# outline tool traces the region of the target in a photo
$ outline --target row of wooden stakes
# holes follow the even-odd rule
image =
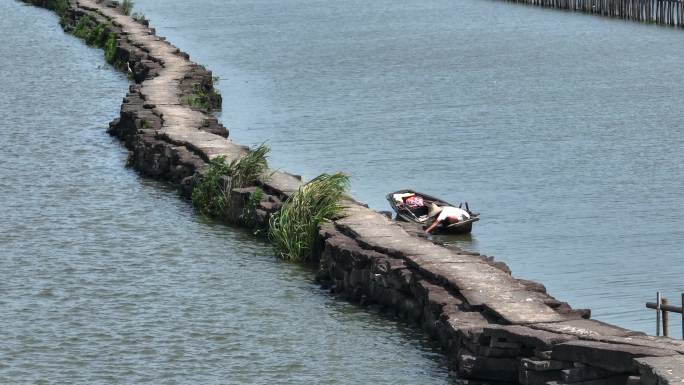
[[[684,1],[664,0],[506,0],[510,2],[527,4],[549,8],[555,8],[594,14],[610,17],[669,26],[680,27],[684,25]]]

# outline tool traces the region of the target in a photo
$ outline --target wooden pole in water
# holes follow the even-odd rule
[[[681,302],[682,310],[683,310],[681,314],[682,318],[682,338],[684,341],[684,293],[682,293],[681,296]]]
[[[661,310],[662,314],[663,332],[663,336],[668,337],[669,337],[669,314],[667,310],[663,309]],[[669,304],[669,302],[666,298],[662,298],[662,305],[664,306]]]
[[[657,291],[656,302],[656,319],[657,317],[656,324],[656,336],[660,336],[661,315],[660,306],[661,308],[661,293]]]

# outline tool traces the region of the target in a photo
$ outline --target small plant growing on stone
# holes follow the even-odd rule
[[[270,224],[269,237],[273,241],[278,254],[284,259],[294,261],[308,261],[312,256],[320,224],[333,219],[340,214],[342,207],[339,202],[344,197],[349,185],[349,177],[341,173],[331,174],[323,174],[301,187],[286,201],[280,211],[271,217]]]
[[[224,177],[228,175],[230,169],[223,155],[210,161],[200,183],[193,189],[192,196],[192,201],[195,207],[203,214],[210,216],[217,216],[222,215],[225,211],[226,203],[225,184]]]
[[[267,145],[261,144],[255,148],[251,149],[246,155],[234,161],[229,164],[231,180],[231,188],[240,188],[253,185],[257,180],[267,169],[267,155],[270,149]]]
[[[148,130],[152,128],[152,126],[150,122],[146,120],[142,120],[141,127],[142,130]]]
[[[211,90],[210,92],[205,91],[200,85],[194,85],[193,89],[192,94],[185,96],[181,98],[181,102],[190,106],[194,108],[200,109],[206,111],[211,111],[215,109],[220,109],[221,98],[219,93],[215,90]]]
[[[47,4],[47,8],[55,11],[59,16],[63,16],[68,8],[68,0],[49,0]],[[35,5],[35,2],[31,2],[34,3]]]
[[[257,229],[256,212],[259,205],[264,196],[264,191],[258,186],[255,191],[251,193],[249,198],[243,210],[242,217],[243,222],[249,227],[255,230],[255,235],[258,235],[260,231]]]
[[[99,47],[104,47],[106,42],[109,35],[105,24],[98,24],[95,28],[91,29],[85,38],[86,43],[89,45]]]
[[[80,18],[76,24],[72,33],[75,36],[82,39],[86,39],[90,33],[92,20],[89,16],[86,15]]]
[[[147,25],[148,22],[143,12],[135,12],[130,16],[136,21],[141,23]]]
[[[267,170],[267,154],[270,150],[267,145],[263,144],[251,150],[245,155],[227,164],[225,157],[218,157],[211,161],[203,178],[193,191],[192,196],[193,204],[205,215],[216,217],[224,217],[230,208],[230,192],[234,189],[254,185],[258,178]]]
[[[130,15],[133,9],[134,5],[134,4],[133,0],[123,0],[120,7],[121,11],[126,15]]]
[[[116,35],[112,34],[107,38],[107,40],[104,45],[105,57],[108,63],[109,63],[113,62],[116,54]]]

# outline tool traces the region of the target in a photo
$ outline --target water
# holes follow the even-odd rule
[[[189,204],[163,185],[141,178],[125,166],[126,151],[104,132],[108,122],[116,116],[129,82],[103,62],[103,54],[62,33],[54,14],[11,1],[0,2],[0,29],[4,44],[0,45],[0,112],[0,144],[0,199],[2,210],[0,233],[0,384],[125,384],[440,384],[451,383],[444,360],[418,331],[331,297],[312,282],[312,271],[276,259],[269,247],[249,234],[198,218]]]
[[[684,100],[681,91],[684,59],[681,47],[684,31],[486,0],[329,1],[273,0],[140,0],[135,3],[160,32],[221,78],[220,89],[225,99],[222,119],[237,142],[254,145],[266,140],[272,147],[272,165],[309,177],[340,169],[352,175],[352,194],[377,209],[388,209],[384,194],[408,186],[455,202],[466,200],[483,215],[472,237],[456,243],[506,261],[518,276],[543,282],[552,294],[576,307],[592,307],[596,318],[653,334],[656,314],[643,307],[660,290],[675,301],[683,291],[684,189],[683,115],[678,111]]]

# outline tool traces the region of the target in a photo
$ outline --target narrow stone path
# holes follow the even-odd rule
[[[229,163],[246,154],[247,148],[221,136],[201,130],[207,118],[205,113],[195,110],[181,100],[180,95],[181,82],[187,74],[191,72],[193,63],[176,47],[156,35],[154,29],[147,27],[128,16],[121,14],[118,9],[107,7],[104,3],[93,0],[77,0],[78,7],[98,13],[120,28],[130,44],[146,52],[163,67],[156,76],[144,80],[140,91],[146,103],[153,106],[153,112],[162,119],[162,126],[158,133],[160,137],[177,145],[182,145],[206,159],[212,160],[222,155]],[[297,190],[302,180],[290,174],[276,170],[271,170],[262,182],[275,190],[290,193]]]
[[[505,271],[484,262],[475,256],[465,254],[436,245],[428,240],[410,235],[398,225],[392,222],[383,215],[361,206],[350,206],[345,213],[345,218],[337,221],[336,225],[344,232],[371,248],[395,257],[401,258],[424,274],[438,281],[446,283],[448,287],[459,292],[471,306],[485,308],[511,324],[524,324],[544,322],[557,322],[581,318],[575,314],[560,314],[548,305],[553,299],[544,293],[532,291]]]

